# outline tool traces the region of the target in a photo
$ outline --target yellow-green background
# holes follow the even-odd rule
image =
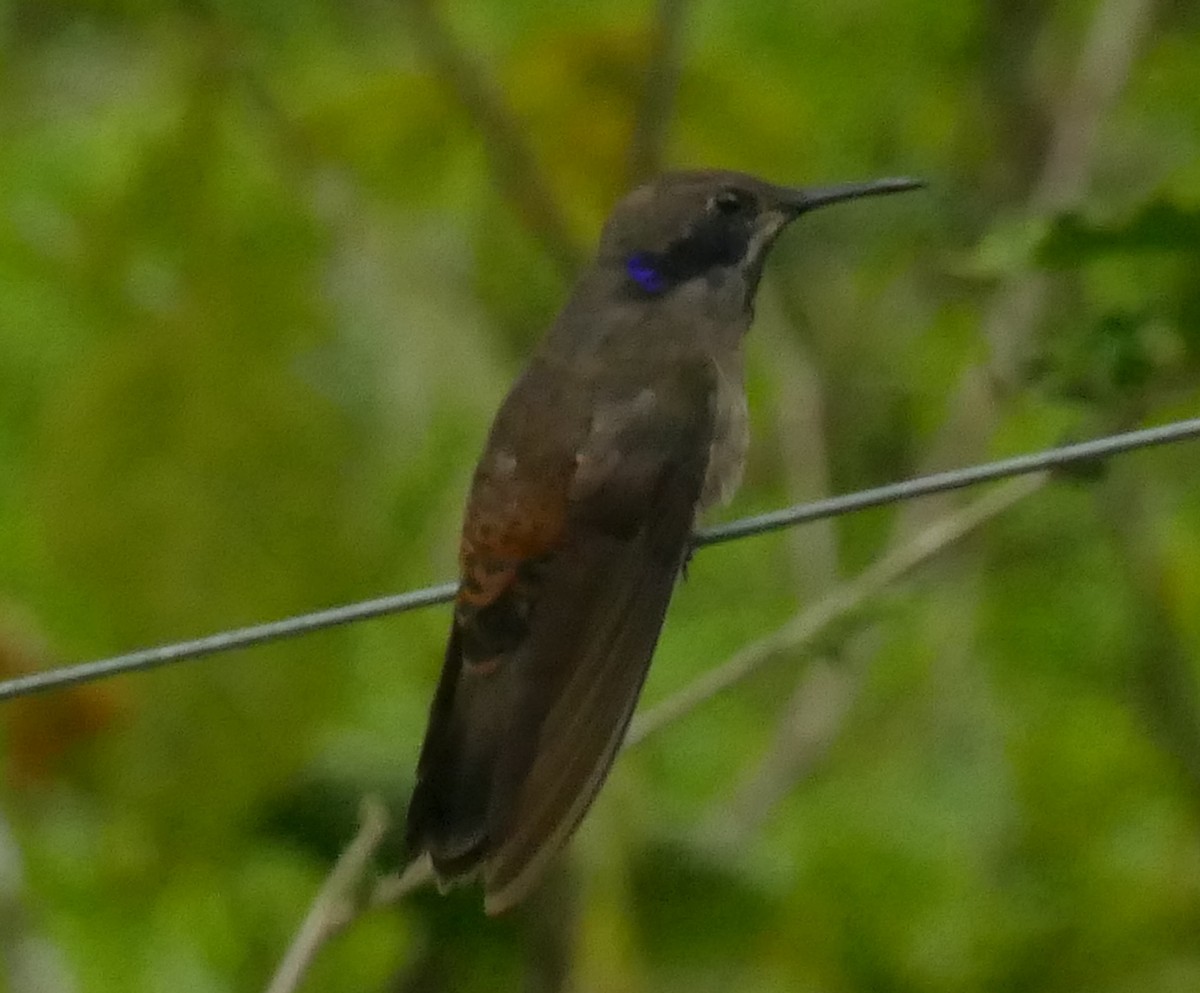
[[[492,410],[558,303],[610,204],[630,182],[630,138],[651,77],[670,101],[664,163],[733,166],[791,183],[921,174],[929,192],[832,209],[797,224],[771,259],[748,349],[755,440],[745,486],[729,516],[1196,412],[1200,391],[1200,6],[1187,0],[855,0],[841,3],[476,0],[419,6],[410,0],[0,0],[0,676],[449,579],[463,494]],[[505,921],[484,920],[476,893],[419,896],[362,920],[321,954],[306,990],[458,990],[1189,993],[1200,988],[1200,449],[1183,445],[1128,457],[1042,489],[824,635],[622,757],[549,893]],[[0,707],[0,991],[256,991],[264,986],[370,790],[402,812],[448,618],[442,607]],[[916,529],[972,499],[964,494],[929,507],[883,510],[700,552],[673,606],[645,695],[657,701],[851,577]],[[658,18],[679,6],[679,36],[663,44]],[[806,734],[779,735],[795,712]]]

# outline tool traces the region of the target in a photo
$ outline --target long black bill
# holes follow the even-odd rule
[[[924,181],[905,177],[899,177],[860,182],[839,184],[826,187],[790,190],[786,202],[799,214],[831,204],[865,197],[890,194],[920,189],[926,185]]]

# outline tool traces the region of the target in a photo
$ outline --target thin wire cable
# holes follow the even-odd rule
[[[941,473],[794,506],[745,518],[698,532],[692,541],[697,548],[739,539],[821,519],[1042,470],[1051,470],[1098,460],[1134,450],[1200,437],[1200,418],[1193,418]],[[333,627],[447,602],[455,596],[457,583],[446,583],[188,640],[25,675],[0,682],[0,702],[11,699],[127,673],[144,670],[301,635]]]
[[[1025,455],[1016,456],[976,466],[947,471],[752,516],[696,533],[694,544],[698,547],[724,542],[830,517],[1043,470],[1051,470],[1098,460],[1138,449],[1182,441],[1200,436],[1200,417],[1100,438]]]

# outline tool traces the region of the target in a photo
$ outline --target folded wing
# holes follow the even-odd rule
[[[538,533],[553,536],[532,554],[515,556],[495,532],[487,549],[475,548],[476,557],[490,565],[475,577],[468,568],[423,751],[407,826],[411,847],[428,850],[441,878],[482,873],[488,913],[499,913],[522,898],[580,822],[610,768],[636,704],[688,543],[706,470],[712,433],[712,379],[708,368],[680,365],[648,389],[598,402],[562,493],[561,519]]]

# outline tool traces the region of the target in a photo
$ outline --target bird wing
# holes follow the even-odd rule
[[[488,913],[498,913],[522,899],[579,823],[608,772],[636,703],[689,539],[707,465],[713,426],[711,368],[681,363],[649,388],[596,404],[588,431],[560,485],[542,485],[535,514],[538,539],[514,555],[511,527],[490,531],[486,550],[476,527],[464,535],[473,553],[464,557],[464,584],[422,755],[408,823],[410,846],[429,851],[442,878],[482,872]]]

